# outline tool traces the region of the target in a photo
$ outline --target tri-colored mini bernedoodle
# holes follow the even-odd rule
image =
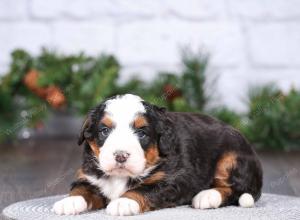
[[[182,205],[189,205],[197,209],[208,209],[231,205],[239,205],[243,207],[252,207],[261,195],[262,179],[262,169],[256,154],[251,146],[239,132],[231,127],[209,116],[193,113],[183,113],[171,112],[146,102],[139,97],[128,94],[111,97],[89,112],[86,120],[83,125],[78,144],[84,143],[83,164],[78,171],[77,180],[72,184],[69,196],[55,203],[53,209],[55,213],[69,215],[97,209],[106,209],[106,213],[110,215],[135,215],[143,212]]]

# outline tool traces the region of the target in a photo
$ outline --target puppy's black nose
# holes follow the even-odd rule
[[[126,162],[130,154],[125,151],[116,151],[114,154],[116,162],[121,163],[122,163]]]

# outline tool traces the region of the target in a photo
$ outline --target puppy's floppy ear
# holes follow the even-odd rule
[[[170,153],[171,150],[175,148],[178,143],[178,141],[176,141],[177,138],[173,129],[173,125],[167,117],[163,114],[164,115],[160,115],[164,118],[160,118],[159,121],[156,126],[156,130],[157,130],[159,135],[158,138],[158,146],[159,150],[162,155],[166,155]]]
[[[164,113],[166,112],[166,108],[164,107],[157,106],[144,101],[142,101],[142,103],[144,106],[146,111],[151,118],[155,118],[159,117],[159,115]]]
[[[91,134],[88,132],[87,132],[90,128],[91,127],[92,119],[90,115],[88,115],[83,124],[81,128],[80,133],[78,137],[78,145],[81,145],[84,141],[87,138],[91,137]]]
[[[81,145],[86,139],[91,140],[93,137],[93,126],[95,126],[94,123],[95,121],[99,121],[103,114],[105,108],[105,104],[102,103],[95,108],[89,111],[88,115],[83,124],[78,138],[78,145]]]
[[[157,133],[158,137],[157,143],[161,155],[165,156],[169,153],[176,142],[176,137],[173,131],[173,125],[166,113],[167,113],[166,108],[150,104],[144,101],[144,105],[148,115],[149,115],[152,121],[155,125],[155,129]]]

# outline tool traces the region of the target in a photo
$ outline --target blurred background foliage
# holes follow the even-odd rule
[[[158,105],[167,107],[170,111],[179,111],[200,112],[212,115],[240,130],[257,148],[266,149],[276,149],[285,150],[300,149],[300,92],[293,88],[285,94],[274,84],[257,87],[250,87],[247,104],[247,113],[238,113],[225,106],[209,107],[212,97],[208,90],[215,91],[214,84],[215,80],[212,75],[209,76],[207,69],[209,60],[207,55],[200,53],[192,53],[188,50],[182,51],[182,62],[181,69],[177,72],[161,72],[152,81],[145,81],[135,76],[126,82],[119,83],[119,74],[121,67],[116,58],[110,55],[101,55],[97,57],[93,57],[82,54],[67,56],[43,49],[40,55],[34,57],[23,50],[15,50],[12,54],[12,60],[9,72],[0,79],[0,142],[11,139],[24,127],[32,127],[36,126],[45,119],[50,111],[66,111],[72,114],[85,115],[88,110],[106,98],[116,94],[131,93],[142,96],[145,100]]]

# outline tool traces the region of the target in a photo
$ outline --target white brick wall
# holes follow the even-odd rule
[[[203,49],[211,54],[211,68],[219,77],[217,96],[219,102],[227,104],[239,110],[243,110],[247,87],[252,84],[260,84],[272,81],[277,82],[285,91],[292,85],[300,88],[300,0],[161,0],[53,0],[49,1],[41,0],[0,0],[0,70],[2,75],[7,70],[10,59],[9,55],[11,51],[17,47],[24,48],[35,54],[39,52],[40,47],[45,46],[66,53],[71,53],[82,51],[94,55],[104,52],[116,54],[124,67],[121,77],[122,81],[137,73],[147,80],[152,78],[160,70],[176,70],[179,65],[179,47],[189,46],[194,50]]]
[[[249,48],[250,58],[254,66],[281,67],[300,67],[300,22],[285,22],[283,23],[256,24],[249,27]]]

